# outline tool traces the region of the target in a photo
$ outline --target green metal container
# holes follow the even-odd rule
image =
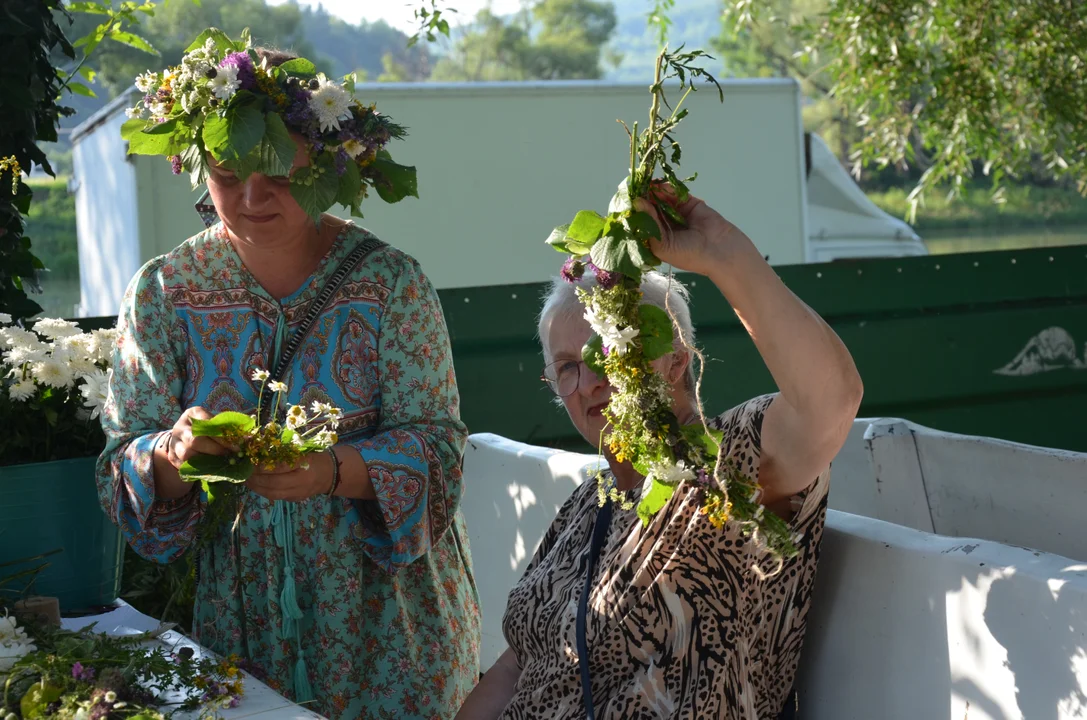
[[[41,561],[19,563],[0,567],[1,578],[46,562],[50,563],[37,577],[30,589],[30,594],[58,597],[63,612],[82,610],[112,603],[119,595],[124,544],[119,530],[102,511],[98,501],[95,483],[95,457],[0,467],[0,565],[57,550],[62,551]],[[7,588],[23,586],[19,582]]]

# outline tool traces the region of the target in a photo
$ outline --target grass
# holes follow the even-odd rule
[[[33,198],[26,222],[25,235],[31,239],[31,249],[45,264],[49,271],[49,278],[54,279],[70,280],[79,278],[79,265],[75,215],[75,197],[67,191],[67,176],[54,179],[27,179],[27,185],[33,190]]]
[[[946,190],[935,190],[926,195],[925,206],[919,207],[914,227],[922,236],[927,231],[993,229],[1087,225],[1087,200],[1072,189],[1059,187],[1007,186],[1004,194],[1006,202],[998,205],[992,201],[990,189],[986,186],[974,186],[966,188],[959,197],[949,201]],[[867,195],[876,205],[893,216],[903,218],[907,213],[909,188],[893,188],[883,192],[871,192]]]

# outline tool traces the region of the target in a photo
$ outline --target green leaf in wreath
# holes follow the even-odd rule
[[[596,212],[588,210],[578,212],[567,231],[566,242],[570,252],[579,255],[588,253],[593,246],[603,235],[605,227],[605,219]]]
[[[391,204],[396,203],[409,196],[418,198],[417,175],[415,167],[400,165],[394,162],[387,151],[381,150],[371,166],[379,174],[373,180],[373,184],[379,195],[384,201]]]
[[[308,78],[315,77],[317,73],[317,68],[312,62],[303,58],[297,58],[281,64],[279,67],[282,71],[290,75],[303,78]]]
[[[180,476],[190,482],[199,481],[203,484],[210,484],[219,482],[238,483],[245,482],[252,474],[255,466],[246,458],[233,454],[220,456],[200,454],[183,463],[179,471]]]
[[[603,350],[602,338],[595,332],[582,348],[582,359],[585,363],[587,368],[602,378],[605,377],[606,373],[604,365],[605,357]]]
[[[193,419],[192,424],[192,435],[199,437],[221,437],[227,434],[248,433],[256,426],[256,422],[251,415],[233,411],[224,411],[207,420]]]
[[[326,153],[322,153],[313,164],[297,169],[291,177],[290,187],[292,196],[302,208],[315,222],[319,220],[322,213],[328,209],[335,203],[340,186],[340,179],[335,170],[334,162]]]
[[[265,133],[266,126],[264,113],[260,109],[257,97],[245,92],[246,96],[234,99],[223,114],[213,113],[207,116],[202,130],[204,144],[220,162],[231,162],[240,160],[250,153],[261,141]],[[246,91],[242,91],[237,94],[241,95]]]
[[[646,242],[650,239],[660,240],[660,229],[657,223],[652,216],[645,212],[639,211],[632,211],[624,217],[624,222],[631,235],[636,239]]]
[[[345,207],[351,207],[356,204],[362,186],[360,173],[357,164],[353,162],[347,162],[344,174],[339,179],[336,202]]]
[[[716,457],[719,452],[720,444],[723,440],[723,432],[710,428],[708,433],[703,425],[699,423],[681,426],[681,433],[690,445],[700,448],[709,457]]]
[[[638,241],[628,236],[621,225],[613,225],[609,230],[609,234],[604,236],[592,246],[590,254],[592,261],[599,268],[610,271],[619,272],[635,280],[641,280],[642,269],[641,258],[643,249]]]
[[[185,168],[189,170],[191,183],[194,187],[207,181],[209,174],[209,168],[204,150],[199,145],[195,143],[188,146],[181,154],[182,163]]]
[[[139,155],[169,155],[176,148],[179,153],[182,149],[172,133],[176,128],[176,120],[171,120],[151,128],[153,131],[144,131],[147,122],[145,119],[133,118],[124,123],[121,130],[122,138],[128,142],[128,153]]]
[[[675,491],[675,486],[662,483],[654,478],[651,489],[641,501],[637,508],[637,514],[642,521],[644,526],[647,526],[654,515],[660,511],[671,498]]]
[[[185,50],[186,54],[204,45],[207,39],[211,38],[220,52],[232,52],[234,49],[234,43],[224,32],[216,28],[209,28],[201,33]]]
[[[292,168],[297,147],[294,141],[280,116],[274,113],[270,113],[265,116],[265,125],[264,134],[259,147],[261,161],[260,172],[270,176],[289,176]]]
[[[559,252],[566,254],[571,253],[566,241],[569,225],[561,225],[553,230],[546,242]]]
[[[672,324],[668,315],[664,310],[654,305],[642,304],[639,308],[639,332],[638,339],[641,343],[645,360],[652,361],[671,353],[674,348],[673,342],[674,338]]]

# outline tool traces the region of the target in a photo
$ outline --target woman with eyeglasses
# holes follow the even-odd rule
[[[793,690],[825,516],[830,461],[843,445],[862,398],[862,384],[850,354],[830,326],[787,289],[744,233],[696,197],[681,203],[668,198],[688,223],[685,230],[664,229],[664,239],[652,248],[662,262],[709,277],[738,315],[779,387],[779,393],[756,397],[707,421],[724,434],[720,452],[760,485],[762,504],[788,521],[800,551],[775,575],[764,579],[755,569],[763,555],[738,526],[714,527],[702,511],[702,488],[696,480],[682,483],[666,506],[645,527],[635,512],[644,479],[628,462],[619,462],[606,449],[607,423],[602,413],[614,389],[585,366],[580,351],[592,333],[574,289],[606,280],[588,272],[576,282],[554,281],[538,322],[547,382],[562,402],[576,429],[607,458],[606,482],[613,483],[630,503],[612,502],[611,517],[594,562],[587,561],[600,508],[597,479],[582,483],[560,510],[518,584],[511,591],[503,624],[509,648],[485,675],[457,715],[461,719],[552,718],[558,720],[650,718],[722,718],[744,720],[792,717],[797,702]],[[682,424],[698,422],[691,355],[681,348],[653,364],[670,383],[674,411]],[[695,338],[684,286],[657,273],[645,274],[642,301],[671,309],[683,338],[692,346]],[[577,649],[576,616],[584,588],[588,588],[584,663]]]

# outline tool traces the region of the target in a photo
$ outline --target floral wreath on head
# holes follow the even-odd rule
[[[251,173],[290,178],[291,195],[314,220],[336,203],[349,207],[353,215],[361,216],[360,206],[372,187],[385,202],[395,203],[410,195],[418,198],[415,168],[395,163],[385,148],[389,140],[406,136],[405,128],[354,98],[354,74],[337,83],[323,75],[310,60],[295,58],[273,67],[253,49],[248,28],[237,42],[218,29],[211,28],[201,33],[187,49],[180,64],[159,73],[147,72],[136,78],[136,87],[144,96],[126,112],[129,118],[122,128],[122,137],[129,143],[129,154],[160,155],[170,158],[175,175],[187,170],[194,187],[205,182],[209,174],[208,154],[244,181]],[[296,148],[291,132],[304,136],[311,164],[292,171]]]

